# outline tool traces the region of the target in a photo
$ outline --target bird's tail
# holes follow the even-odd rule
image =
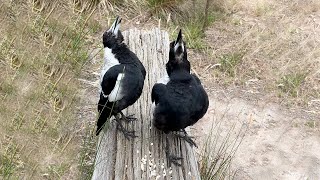
[[[96,135],[98,136],[101,131],[104,127],[105,124],[109,118],[113,115],[111,109],[113,108],[114,102],[109,102],[108,99],[101,95],[100,94],[100,99],[98,104],[98,108],[99,116],[97,122],[97,126]]]

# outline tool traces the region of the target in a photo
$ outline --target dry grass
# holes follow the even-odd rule
[[[48,2],[41,0],[17,1],[13,2],[8,0],[0,4],[0,32],[2,36],[0,40],[0,121],[0,175],[5,179],[13,178],[52,179],[89,179],[92,168],[95,140],[92,134],[93,122],[78,121],[76,106],[81,108],[79,89],[82,88],[79,82],[74,80],[88,71],[97,71],[99,66],[84,70],[90,58],[91,50],[99,48],[102,28],[109,24],[115,15],[120,14],[126,21],[125,26],[142,28],[159,25],[172,33],[179,28],[183,29],[187,43],[191,49],[190,54],[194,69],[200,75],[207,87],[213,86],[212,82],[229,87],[233,85],[262,94],[271,93],[284,102],[298,105],[305,104],[312,107],[320,100],[320,47],[320,19],[319,15],[320,5],[318,1],[305,1],[299,0],[289,1],[213,1],[207,18],[203,15],[204,1],[176,1],[168,5],[162,1],[135,1],[130,0],[114,1],[105,0],[97,1],[77,0]],[[204,32],[203,25],[205,21],[209,21],[209,28]]]
[[[204,80],[207,80],[207,84],[217,83],[224,86],[233,87],[235,86],[255,94],[273,94],[274,100],[277,99],[286,104],[302,106],[309,108],[317,108],[315,103],[320,97],[320,74],[319,70],[320,66],[320,40],[320,17],[319,15],[320,5],[318,1],[303,1],[299,0],[291,1],[266,1],[262,0],[253,2],[244,0],[242,1],[226,1],[223,7],[227,14],[222,21],[216,21],[206,33],[206,41],[209,46],[204,56],[200,56],[199,59],[194,61],[197,73],[202,74]],[[221,60],[238,53],[243,53],[242,60],[234,66],[230,66],[232,73],[228,71],[221,71]]]
[[[237,172],[231,169],[233,159],[238,149],[248,130],[249,123],[243,123],[239,129],[238,127],[236,133],[236,123],[231,126],[227,132],[223,132],[221,127],[223,116],[219,123],[212,127],[200,154],[200,161],[199,159],[201,179],[203,180],[230,179],[234,179]]]
[[[76,113],[81,98],[78,94],[80,85],[76,79],[82,71],[85,64],[89,59],[90,49],[93,43],[90,35],[100,30],[99,24],[92,17],[90,12],[79,13],[75,8],[75,4],[55,1],[49,4],[44,1],[18,1],[14,2],[6,1],[1,4],[0,13],[2,17],[0,31],[2,35],[0,43],[1,48],[0,57],[0,75],[1,79],[0,90],[1,105],[0,121],[1,125],[0,130],[0,176],[6,179],[18,179],[22,178],[31,179],[78,179],[80,172],[78,166],[81,155],[79,149],[82,140],[80,136],[86,134],[85,128],[79,130],[80,125],[76,121]]]

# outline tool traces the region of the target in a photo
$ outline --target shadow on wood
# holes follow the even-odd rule
[[[159,131],[152,125],[151,94],[151,90],[156,81],[164,75],[165,71],[165,64],[168,60],[169,48],[169,38],[167,32],[156,29],[149,31],[142,31],[133,29],[123,32],[125,42],[130,48],[139,58],[146,68],[147,74],[145,81],[143,92],[139,100],[125,112],[128,115],[134,113],[138,120],[125,125],[130,130],[135,130],[138,137],[134,139],[127,140],[122,133],[117,132],[114,121],[101,133],[98,141],[97,150],[94,173],[92,178],[93,180],[132,179],[136,180],[141,179],[172,179],[176,180],[181,179],[200,179],[197,162],[192,148],[188,143],[170,135],[170,152],[183,157],[181,168],[176,166],[168,167],[165,151],[165,135]]]

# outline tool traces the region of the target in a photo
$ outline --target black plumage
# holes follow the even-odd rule
[[[135,137],[133,131],[131,132],[124,129],[120,121],[121,120],[126,120],[128,121],[136,119],[130,116],[126,116],[120,111],[135,103],[142,93],[146,72],[144,67],[137,57],[127,46],[123,41],[124,39],[119,29],[120,27],[121,20],[118,16],[111,28],[103,34],[104,56],[105,62],[101,74],[101,82],[100,80],[101,87],[100,98],[98,104],[99,117],[97,123],[96,135],[98,135],[102,129],[105,123],[111,116],[115,116],[115,118],[118,123],[118,128],[123,132],[126,137]]]
[[[180,135],[179,136],[185,139],[192,145],[196,145],[192,139],[185,132],[185,128],[194,124],[205,115],[209,105],[208,97],[199,79],[196,75],[190,73],[190,63],[187,57],[187,50],[185,44],[182,39],[181,29],[176,40],[170,43],[169,60],[166,65],[166,69],[168,77],[166,77],[167,81],[155,84],[152,90],[152,101],[155,105],[153,116],[153,123],[156,128],[167,134],[173,131],[180,131],[184,132],[184,136]],[[166,150],[169,160],[177,164],[178,157],[173,156],[169,154],[169,147],[167,145]],[[168,145],[168,136],[167,138],[167,143]]]

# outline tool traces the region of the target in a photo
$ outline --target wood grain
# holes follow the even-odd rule
[[[169,46],[169,37],[167,32],[156,29],[149,31],[142,31],[135,29],[131,29],[123,33],[125,42],[138,57],[145,67],[147,72],[143,93],[138,101],[124,112],[126,115],[135,114],[138,120],[123,125],[130,130],[135,130],[138,137],[134,139],[127,140],[121,132],[117,132],[113,120],[101,133],[98,142],[94,173],[92,179],[95,180],[131,180],[170,179],[185,179],[187,180],[192,179],[199,180],[200,178],[197,162],[192,147],[184,141],[182,141],[174,136],[170,135],[170,143],[171,147],[170,151],[183,157],[181,168],[173,165],[170,168],[167,162],[165,151],[165,135],[159,131],[152,125],[151,94],[152,88],[156,81],[165,74],[165,64],[168,60]]]

